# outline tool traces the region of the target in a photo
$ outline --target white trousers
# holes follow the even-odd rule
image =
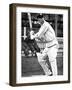
[[[53,75],[55,75],[56,77],[57,73],[57,64],[56,59],[58,48],[55,46],[57,45],[53,46],[49,48],[45,48],[42,53],[41,55],[41,53],[37,53],[37,56],[39,64],[40,64],[44,71],[46,75],[49,75],[50,73],[49,67],[45,59],[48,55],[49,59],[49,61],[51,65]]]

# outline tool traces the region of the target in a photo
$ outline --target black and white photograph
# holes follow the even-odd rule
[[[12,22],[11,20],[13,27],[11,30],[13,29],[13,37],[12,37],[14,40],[13,47],[14,57],[13,62],[12,60],[10,64],[13,63],[15,67],[11,67],[12,72],[9,74],[13,73],[12,80],[14,81],[14,85],[25,85],[30,84],[35,85],[57,83],[68,83],[70,80],[70,48],[69,50],[70,44],[70,8],[68,7],[52,6],[38,5],[14,4],[14,8],[12,5],[13,10],[11,14],[13,13],[13,20]]]
[[[41,75],[54,76],[59,75],[63,75],[63,15],[57,14],[53,14],[37,13],[23,13],[22,11],[21,16],[21,22],[22,26],[21,31],[21,60],[22,67],[21,69],[22,77],[26,76]]]

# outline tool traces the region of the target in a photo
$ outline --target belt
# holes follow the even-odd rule
[[[47,47],[50,48],[54,46],[58,44],[54,44],[54,45]]]

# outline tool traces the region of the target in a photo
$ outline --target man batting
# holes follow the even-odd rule
[[[39,15],[37,16],[38,22],[39,22],[41,26],[39,30],[36,34],[32,33],[30,33],[31,37],[31,39],[41,39],[42,41],[41,37],[42,38],[47,42],[45,47],[42,53],[37,53],[38,61],[41,66],[43,69],[46,75],[49,76],[53,75],[56,76],[57,74],[57,64],[56,59],[58,48],[58,42],[56,38],[55,33],[53,29],[49,23],[44,20],[43,15]],[[48,55],[49,59],[49,61],[51,65],[52,71],[53,72],[51,72],[45,59]]]

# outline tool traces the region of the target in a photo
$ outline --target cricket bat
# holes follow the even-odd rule
[[[31,15],[28,11],[28,16],[29,20],[30,30],[32,30],[32,23],[31,19]]]

